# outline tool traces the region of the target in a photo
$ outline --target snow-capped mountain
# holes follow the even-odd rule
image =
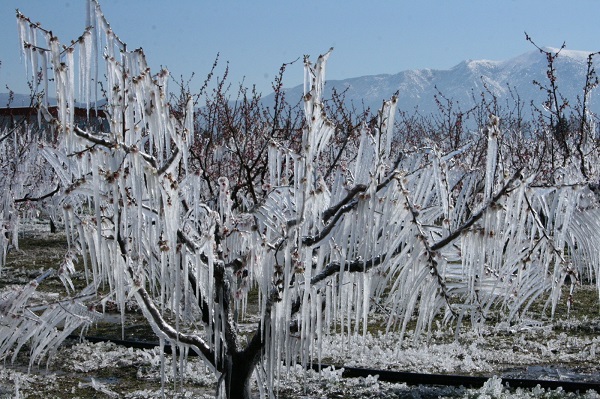
[[[331,90],[334,86],[338,92],[346,90],[346,100],[362,110],[362,104],[374,110],[380,107],[384,99],[388,99],[398,90],[398,109],[411,113],[417,109],[421,115],[427,116],[439,112],[433,96],[440,91],[446,98],[451,99],[465,112],[481,100],[481,92],[487,92],[486,88],[498,98],[498,104],[506,109],[515,107],[515,101],[512,96],[518,96],[525,106],[523,110],[524,117],[531,116],[530,103],[540,107],[548,94],[533,83],[534,79],[544,85],[548,85],[546,56],[538,50],[534,50],[505,61],[473,60],[464,61],[448,70],[436,70],[432,69],[408,70],[392,75],[387,74],[366,76],[341,80],[329,80],[326,84],[326,98],[331,95]],[[582,97],[589,52],[562,49],[555,63],[557,83],[560,92],[573,107],[577,102],[577,96]],[[600,88],[592,93],[590,104],[593,112],[600,113]],[[291,103],[302,94],[302,85],[287,90],[287,97]],[[594,57],[596,67],[600,66],[600,57]],[[272,98],[272,94],[263,99],[268,104]],[[491,95],[486,93],[486,98],[491,99]]]

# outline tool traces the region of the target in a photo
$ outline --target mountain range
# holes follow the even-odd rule
[[[11,100],[9,93],[0,93],[0,108],[5,108],[10,105],[11,108],[28,107],[31,105],[31,96],[29,95],[21,94],[17,93],[13,93],[13,97]],[[50,99],[50,104],[53,105],[57,102],[53,99]]]
[[[447,99],[452,99],[455,107],[459,107],[463,112],[471,108],[481,100],[481,94],[485,92],[489,101],[495,95],[499,105],[505,108],[514,108],[517,94],[523,106],[524,118],[531,117],[531,103],[540,108],[548,94],[533,83],[534,79],[544,85],[548,85],[546,56],[537,49],[503,61],[477,60],[466,60],[447,70],[424,69],[416,70],[408,70],[395,74],[384,74],[337,80],[330,80],[326,82],[325,98],[331,95],[333,87],[338,92],[345,91],[345,100],[347,104],[353,104],[360,110],[365,106],[375,110],[381,107],[383,101],[398,91],[398,108],[409,113],[417,111],[422,115],[427,116],[439,112],[434,97],[439,92]],[[563,49],[554,62],[559,92],[574,106],[577,102],[577,96],[582,97],[589,52]],[[590,100],[590,107],[593,113],[600,114],[600,88],[593,91]],[[286,90],[286,96],[291,103],[302,94],[304,88],[300,85]],[[263,99],[266,104],[272,102],[273,93]],[[594,57],[594,64],[597,68],[600,64],[600,57]],[[545,48],[546,51],[557,51],[557,49]]]
[[[340,80],[327,80],[325,88],[325,98],[331,97],[333,87],[338,92],[344,92],[347,105],[353,105],[359,110],[368,107],[372,110],[378,109],[384,101],[398,91],[398,109],[409,113],[418,112],[425,117],[439,112],[434,96],[440,93],[463,112],[471,108],[481,100],[481,94],[486,92],[486,98],[490,100],[492,95],[496,96],[499,105],[505,108],[514,108],[517,94],[524,107],[522,112],[525,118],[532,115],[531,103],[540,108],[547,96],[546,92],[533,84],[534,80],[546,85],[549,83],[547,75],[547,60],[545,54],[537,50],[533,50],[510,59],[501,61],[479,60],[466,60],[447,70],[426,69],[402,71],[396,74],[385,74],[365,76]],[[578,102],[577,98],[582,96],[589,52],[563,49],[555,60],[556,82],[560,92],[573,107]],[[298,86],[285,89],[288,102],[293,103],[303,95],[303,86]],[[600,90],[593,90],[590,100],[590,109],[595,113],[600,115]],[[16,94],[11,107],[29,106],[29,96]],[[8,100],[8,93],[0,93],[0,107],[5,107]],[[262,98],[263,104],[272,104],[274,94],[270,94]],[[596,67],[600,66],[600,57],[594,57]],[[551,48],[545,48],[546,51],[558,51]]]

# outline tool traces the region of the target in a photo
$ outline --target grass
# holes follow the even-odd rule
[[[24,284],[40,276],[45,270],[52,269],[58,269],[63,261],[68,248],[64,234],[52,234],[45,237],[28,237],[19,239],[19,250],[12,248],[7,255],[6,263],[0,274],[0,289],[12,284]],[[62,287],[62,284],[57,277],[49,277],[38,289],[42,290],[46,289],[50,291],[57,292],[58,286]]]

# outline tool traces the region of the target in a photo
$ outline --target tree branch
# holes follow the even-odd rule
[[[367,186],[363,184],[359,184],[348,190],[347,195],[337,204],[329,208],[323,212],[323,223],[327,223],[330,218],[335,215],[338,211],[352,200],[358,193],[363,192],[367,189]]]
[[[456,239],[461,233],[469,228],[482,217],[490,206],[496,204],[500,198],[512,190],[513,183],[521,177],[522,168],[516,171],[511,178],[479,211],[472,215],[470,219],[447,236],[441,240],[431,245],[431,250],[436,251],[444,247]]]
[[[179,153],[179,148],[176,146],[170,158],[160,168],[155,157],[145,153],[134,146],[129,146],[123,143],[109,141],[95,136],[83,130],[76,125],[74,131],[75,131],[76,135],[93,143],[104,147],[108,149],[122,148],[127,154],[137,152],[147,162],[154,168],[157,169],[157,173],[160,175],[166,172],[166,171],[176,159]]]
[[[29,197],[29,194],[25,195],[25,197],[17,199],[14,200],[14,203],[28,202],[32,202],[41,201],[52,196],[58,192],[60,188],[60,184],[58,184],[56,188],[52,191],[39,197]]]
[[[336,225],[341,216],[346,213],[352,209],[356,206],[357,202],[356,200],[351,200],[342,206],[336,206],[337,211],[335,215],[331,221],[316,235],[303,237],[302,240],[303,245],[310,246],[320,241],[326,237]],[[343,200],[344,202],[348,196]]]
[[[136,287],[135,295],[141,303],[143,303],[147,314],[160,331],[172,342],[179,342],[190,346],[196,349],[204,356],[205,360],[214,367],[216,367],[214,353],[205,342],[197,334],[186,334],[178,331],[169,324],[161,315],[159,311],[154,304],[147,291],[142,287]],[[134,274],[132,269],[128,268],[129,275],[133,280]]]

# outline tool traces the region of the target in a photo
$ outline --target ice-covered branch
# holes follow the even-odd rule
[[[419,213],[415,208],[409,197],[409,193],[400,180],[399,184],[404,194],[406,205],[411,214],[413,224],[416,228],[418,232],[417,239],[420,241],[424,248],[426,261],[426,265],[423,267],[429,267],[431,275],[436,278],[442,294],[449,310],[454,314],[456,314],[456,312],[452,305],[449,294],[443,274],[440,272],[437,258],[440,256],[430,245],[425,231],[419,219]]]
[[[142,308],[147,319],[151,321],[157,333],[167,338],[172,342],[178,342],[189,346],[198,351],[204,358],[208,362],[215,368],[215,358],[214,353],[205,341],[195,334],[186,334],[175,328],[164,319],[148,293],[143,287],[136,287],[134,293],[139,303],[144,305]],[[134,275],[133,269],[129,268],[129,272],[132,279]]]
[[[314,285],[342,271],[347,271],[351,273],[363,273],[381,264],[386,258],[386,253],[367,260],[364,260],[360,257],[351,261],[341,262],[331,262],[320,272],[311,278],[311,285]]]
[[[529,211],[532,215],[534,220],[538,226],[543,238],[548,242],[551,247],[553,251],[560,259],[563,264],[566,264],[567,262],[563,255],[563,252],[557,248],[555,243],[553,239],[549,235],[546,228],[543,224],[539,217],[538,212],[534,208],[529,197],[525,191],[524,198],[526,202]]]
[[[77,126],[75,126],[74,130],[76,135],[90,142],[104,147],[108,149],[113,149],[119,147],[119,143],[115,141],[113,142],[91,134]]]
[[[436,251],[442,249],[461,235],[465,231],[468,229],[484,215],[491,206],[495,204],[505,195],[515,188],[514,183],[522,177],[522,169],[518,169],[513,175],[491,199],[487,201],[484,205],[465,222],[453,231],[446,237],[431,245],[431,250]]]
[[[179,154],[180,156],[179,148],[175,147],[169,159],[167,159],[161,167],[157,169],[157,174],[159,175],[163,175],[174,163],[178,158]],[[156,162],[154,159],[154,163],[152,163],[153,157],[150,156],[146,154],[140,152],[143,158],[156,167]]]
[[[335,205],[331,207],[324,211],[322,216],[324,223],[328,223],[330,218],[338,213],[338,211],[345,206],[356,197],[356,195],[366,190],[367,186],[363,184],[359,184],[347,190],[347,195]]]
[[[116,142],[112,142],[96,136],[90,134],[79,127],[75,126],[74,130],[77,135],[82,138],[95,144],[100,145],[108,149],[114,148],[118,145],[117,144]]]
[[[159,167],[156,158],[138,149],[137,147],[124,144],[124,143],[115,141],[113,142],[107,140],[93,135],[83,130],[76,125],[74,131],[78,136],[95,144],[100,145],[108,149],[122,148],[127,153],[139,153],[142,158],[157,170],[157,174],[160,175],[164,174],[167,170],[179,156],[179,148],[175,147],[172,152],[170,158],[165,161],[164,164]]]
[[[14,201],[15,203],[26,202],[30,202],[43,201],[43,200],[51,197],[57,193],[60,189],[60,183],[55,189],[50,192],[47,193],[37,197],[32,197],[28,194],[24,196],[26,197],[15,199]]]

